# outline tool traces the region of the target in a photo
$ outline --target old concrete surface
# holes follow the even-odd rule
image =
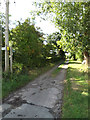
[[[2,111],[3,112],[6,110],[11,108],[11,105],[9,104],[3,104],[1,105],[2,109],[1,107]]]
[[[59,94],[59,92],[57,88],[47,88],[49,89],[40,90],[42,91],[35,93],[37,94],[34,94],[30,97],[28,93],[28,91],[25,95],[24,97],[23,95],[24,99],[25,100],[29,103],[31,103],[37,105],[43,106],[49,108],[53,108],[54,104],[55,106],[56,101],[58,98],[57,99],[57,94]]]
[[[45,108],[38,106],[26,104],[23,104],[23,105],[17,108],[12,110],[10,113],[5,116],[5,118],[53,118],[52,114],[51,114],[47,108]]]
[[[0,104],[0,120],[1,120],[2,116],[2,106]]]
[[[5,100],[5,103],[10,104],[14,107],[7,113],[7,111],[6,109],[6,114],[3,115],[3,117],[8,118],[21,118],[36,118],[34,117],[41,118],[57,118],[59,117],[60,119],[61,110],[62,100],[63,90],[64,86],[63,86],[65,78],[66,71],[68,64],[65,64],[65,65],[58,75],[54,78],[51,75],[52,71],[58,67],[58,65],[54,67],[54,68],[47,72],[43,75],[42,75],[33,81],[31,82],[26,86],[12,94]],[[5,113],[5,111],[3,112]]]

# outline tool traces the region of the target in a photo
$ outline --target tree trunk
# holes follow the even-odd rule
[[[86,65],[88,65],[89,61],[89,55],[87,51],[85,51],[84,54],[84,60],[86,60]]]
[[[90,67],[90,57],[89,55],[88,63],[88,67]]]
[[[75,53],[74,55],[73,53],[73,59],[76,60],[77,60],[76,57]]]

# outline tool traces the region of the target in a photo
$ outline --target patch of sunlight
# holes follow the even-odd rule
[[[82,81],[77,81],[80,83],[85,83]]]
[[[69,67],[73,68],[74,70],[74,68],[79,70],[81,72],[87,72],[87,70],[88,70],[86,66],[81,64],[69,64]]]
[[[53,57],[46,57],[46,59],[51,59]]]
[[[64,80],[64,83],[67,83],[67,80]]]
[[[77,84],[82,85],[87,85],[88,83],[84,81],[77,81]]]
[[[68,67],[68,65],[65,65],[61,68],[67,69]]]
[[[88,96],[88,92],[84,92],[84,90],[81,94],[87,96]]]
[[[70,78],[71,81],[75,80],[75,78]]]
[[[58,68],[62,68],[63,67],[63,63],[62,65],[59,65]]]
[[[80,88],[76,87],[72,87],[73,90],[78,90]]]
[[[69,79],[72,81],[76,81],[76,82],[80,80],[80,78],[75,78],[73,77]]]
[[[59,66],[58,67],[58,68],[62,68],[67,69],[68,67],[68,65],[63,65],[63,64]]]
[[[82,90],[87,91],[89,90],[86,88]]]
[[[79,69],[82,68],[81,65],[77,64],[72,64],[74,65],[70,64],[71,69],[72,68],[74,68],[78,69],[79,67]]]

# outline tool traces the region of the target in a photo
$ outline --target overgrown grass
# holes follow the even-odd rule
[[[84,65],[80,63],[82,62],[78,61],[70,61],[68,67],[66,78],[64,86],[64,95],[63,99],[62,114],[62,118],[88,118],[88,80],[87,67]]]
[[[44,73],[53,67],[57,64],[58,64],[58,62],[56,63],[51,63],[48,65],[42,68],[35,68],[31,70],[28,71],[28,73],[24,73],[20,74],[22,73],[17,74],[15,73],[11,75],[9,74],[5,74],[3,79],[2,82],[2,98],[3,98],[7,97],[10,93],[24,86],[29,82],[33,80],[40,75]]]
[[[24,75],[19,74],[19,75],[12,74],[9,78],[9,79],[4,78],[2,82],[2,98],[4,98],[4,97],[8,96],[8,94],[14,91],[20,87],[21,87],[25,84],[27,83],[32,79],[26,74],[22,74]]]

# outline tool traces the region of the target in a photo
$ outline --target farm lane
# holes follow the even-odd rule
[[[63,67],[57,75],[56,77],[52,77],[52,74],[51,74],[60,64],[54,67],[50,70],[44,74],[40,76],[21,89],[10,95],[4,102],[2,106],[3,110],[3,118],[18,118],[18,120],[21,118],[52,118],[52,120],[55,118],[60,118],[61,116],[62,97],[63,96],[64,82],[66,74],[66,71],[68,66],[68,62],[66,62]]]

